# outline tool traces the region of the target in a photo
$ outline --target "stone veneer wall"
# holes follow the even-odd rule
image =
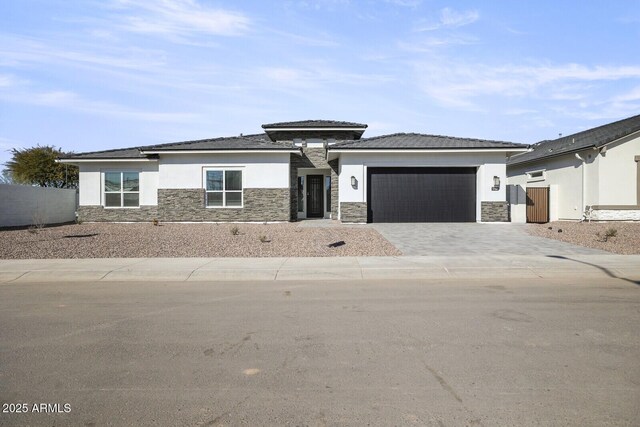
[[[510,222],[509,213],[509,203],[505,201],[503,202],[497,202],[481,201],[481,222]]]
[[[640,221],[640,208],[636,209],[595,209],[591,212],[590,219],[597,221]]]
[[[151,221],[155,218],[158,218],[158,210],[157,206],[141,206],[138,208],[110,208],[106,209],[101,206],[79,206],[77,210],[78,214],[78,220],[89,222],[140,222]]]
[[[351,223],[367,223],[367,202],[341,202],[340,205],[341,221]]]
[[[241,208],[205,208],[205,189],[158,189],[158,206],[142,206],[138,208],[106,209],[101,206],[79,206],[78,211],[79,219],[83,221],[98,222],[139,222],[150,221],[156,218],[161,221],[210,221],[214,222],[237,221],[243,222],[290,221],[290,188],[265,189],[245,188],[243,194],[245,205]]]
[[[265,188],[245,188],[243,192],[244,204],[243,208],[205,208],[205,189],[158,189],[158,209],[161,221],[244,221],[253,222],[276,221],[289,221],[290,197],[290,190],[286,188],[269,189]]]
[[[338,219],[339,194],[339,174],[338,176],[339,168],[339,161],[340,160],[336,159],[329,162],[328,163],[331,168],[331,209],[332,219]]]

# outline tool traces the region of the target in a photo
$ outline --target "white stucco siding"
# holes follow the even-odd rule
[[[188,189],[203,188],[203,169],[213,167],[238,167],[243,169],[243,182],[244,188],[288,188],[290,179],[289,168],[290,153],[254,153],[240,154],[232,153],[226,154],[181,154],[161,155],[159,161],[159,188],[170,189]]]
[[[599,155],[599,198],[596,205],[636,205],[640,203],[637,199],[638,180],[637,173],[637,163],[634,156],[640,156],[640,134],[636,134],[621,140],[608,146],[606,151]]]
[[[341,153],[340,157],[339,188],[339,202],[366,202],[366,176],[368,167],[477,167],[477,218],[481,218],[481,201],[506,201],[506,174],[505,153],[479,153],[378,153]],[[501,183],[499,191],[492,191],[495,176],[499,177]],[[351,179],[353,175],[358,182],[357,188],[352,188]]]
[[[583,193],[582,162],[573,153],[542,161],[513,166],[509,166],[507,173],[509,185],[519,186],[518,192],[521,196],[516,200],[511,197],[512,222],[526,222],[526,197],[522,197],[528,187],[550,187],[556,191],[550,201],[550,217],[562,220],[571,219],[581,219],[584,211],[583,204]],[[587,188],[589,188],[589,174],[594,172],[597,168],[593,150],[588,149],[578,154],[587,159],[586,171],[587,175]],[[539,171],[544,170],[544,180],[530,181],[526,172]],[[595,191],[586,195],[585,205],[594,203],[596,195]],[[512,195],[517,191],[513,190]]]
[[[79,205],[83,206],[102,205],[103,184],[105,171],[136,171],[140,173],[140,205],[144,206],[157,205],[158,173],[158,164],[155,162],[93,162],[79,164]]]

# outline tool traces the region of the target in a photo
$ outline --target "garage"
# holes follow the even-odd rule
[[[368,167],[367,172],[367,221],[379,223],[400,222],[476,222],[476,167]]]

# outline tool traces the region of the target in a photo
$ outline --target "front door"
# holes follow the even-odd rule
[[[324,217],[323,183],[324,180],[323,175],[307,175],[307,218],[320,218]]]

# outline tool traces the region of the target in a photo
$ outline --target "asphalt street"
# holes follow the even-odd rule
[[[576,425],[637,425],[640,418],[640,287],[631,281],[605,277],[575,279],[565,275],[558,278],[505,278],[418,280],[265,281],[247,282],[98,282],[0,283],[0,402],[10,411],[25,402],[28,413],[0,413],[1,425],[202,425],[435,425]],[[33,405],[43,403],[54,413],[33,412]]]

